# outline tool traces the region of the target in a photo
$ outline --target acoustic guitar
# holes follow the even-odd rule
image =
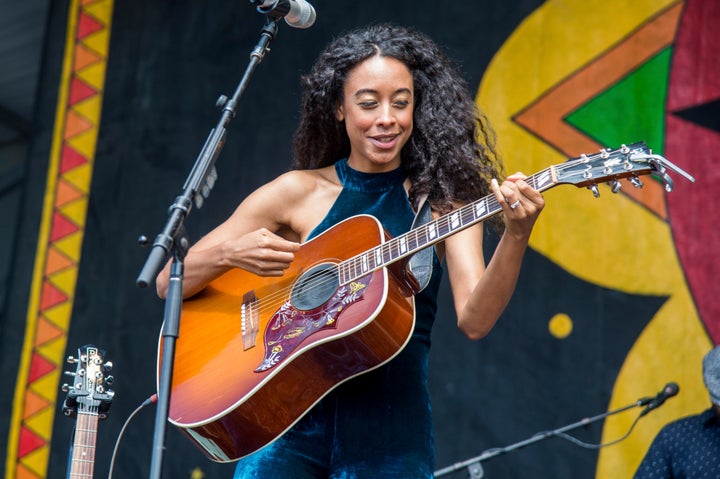
[[[68,393],[63,406],[63,415],[76,419],[67,479],[87,479],[93,477],[98,426],[99,420],[106,418],[115,392],[106,387],[113,382],[113,377],[104,374],[112,368],[112,363],[104,360],[105,352],[92,345],[87,345],[78,349],[78,358],[70,356],[67,361],[72,364],[76,364],[76,372],[65,372],[74,378],[72,385],[64,384],[62,390]]]
[[[220,462],[233,461],[259,450],[282,435],[327,393],[345,381],[387,363],[402,350],[412,334],[415,321],[412,296],[416,284],[405,266],[409,258],[415,253],[501,211],[501,207],[494,195],[488,195],[397,237],[390,237],[376,218],[360,214],[339,223],[303,245],[282,277],[260,277],[239,269],[230,270],[210,283],[203,291],[183,303],[171,391],[168,419],[191,439],[210,459]],[[640,142],[551,166],[525,180],[539,192],[564,183],[589,188],[598,195],[597,185],[609,181],[614,193],[620,189],[619,179],[628,177],[637,188],[643,185],[638,176],[654,174],[662,177],[669,192],[673,185],[664,166],[679,170]]]

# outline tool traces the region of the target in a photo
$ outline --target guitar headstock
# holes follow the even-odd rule
[[[105,360],[105,352],[92,345],[87,345],[78,349],[78,358],[69,356],[67,360],[69,364],[76,364],[76,372],[67,371],[64,373],[74,378],[72,385],[64,384],[62,390],[68,393],[63,406],[63,412],[66,416],[73,417],[79,412],[97,413],[100,419],[106,418],[115,392],[107,387],[113,382],[113,377],[105,374],[112,369],[112,363]]]
[[[640,188],[643,184],[639,177],[645,175],[655,175],[663,180],[666,191],[671,192],[675,185],[667,173],[667,169],[673,170],[694,183],[694,178],[661,156],[653,153],[642,141],[629,145],[624,145],[616,149],[602,149],[598,153],[590,155],[583,154],[555,167],[556,183],[575,184],[578,188],[585,186],[592,190],[595,196],[600,196],[596,185],[606,182],[610,185],[613,193],[619,192],[622,186],[619,180],[623,178],[628,178],[633,186]]]

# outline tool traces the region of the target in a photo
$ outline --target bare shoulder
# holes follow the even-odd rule
[[[325,216],[340,193],[342,188],[333,166],[310,170],[294,170],[283,174],[267,185],[267,189],[263,195],[276,209],[279,220],[280,231],[287,229],[295,234],[301,239],[305,239],[312,230]]]
[[[341,188],[332,166],[319,169],[309,170],[293,170],[285,173],[276,178],[271,184],[276,188],[280,189],[291,195],[304,196],[320,193],[321,195],[327,190],[331,190]]]

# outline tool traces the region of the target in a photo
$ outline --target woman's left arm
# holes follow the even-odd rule
[[[493,179],[491,186],[495,195],[503,210],[506,220],[506,227],[489,263],[485,265],[482,244],[483,229],[481,224],[469,228],[445,240],[445,257],[457,315],[458,327],[470,338],[476,340],[488,334],[506,307],[515,289],[522,262],[534,224],[544,205],[543,196],[524,181],[525,175],[518,173],[510,176],[500,185]]]

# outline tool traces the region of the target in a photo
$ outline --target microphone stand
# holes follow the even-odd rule
[[[646,405],[650,400],[650,398],[643,398],[635,403],[601,414],[575,422],[557,429],[539,433],[529,438],[502,448],[496,448],[487,450],[475,457],[444,468],[434,472],[435,478],[466,468],[471,479],[481,479],[484,473],[481,462],[535,443],[561,434],[565,432],[582,426],[586,426],[594,422],[635,407]]]
[[[179,327],[182,304],[183,260],[189,247],[189,242],[183,223],[190,211],[193,203],[199,208],[207,197],[217,177],[214,164],[225,142],[226,127],[235,116],[239,98],[245,90],[250,77],[269,49],[270,42],[277,36],[277,24],[282,16],[268,15],[257,44],[251,53],[249,64],[231,99],[221,95],[216,105],[222,108],[222,115],[216,127],[212,129],[183,187],[182,195],[178,196],[169,209],[169,218],[163,230],[156,238],[143,268],[136,281],[138,287],[145,288],[159,273],[165,260],[172,251],[173,261],[171,268],[170,281],[165,305],[162,338],[162,363],[159,373],[157,402],[150,477],[154,479],[159,479],[161,475],[166,426],[168,415],[175,349],[175,343],[179,335]],[[139,238],[141,244],[147,244],[147,238]]]

